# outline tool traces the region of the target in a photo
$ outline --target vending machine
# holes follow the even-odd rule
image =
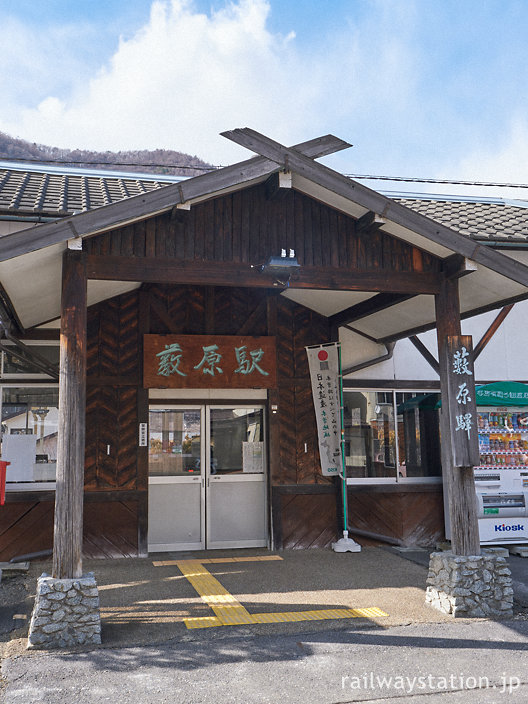
[[[477,414],[480,462],[474,469],[480,539],[482,544],[516,544],[528,543],[528,386],[507,382],[477,387]]]

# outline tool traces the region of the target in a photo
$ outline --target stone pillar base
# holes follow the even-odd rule
[[[481,556],[458,556],[449,551],[432,553],[430,559],[429,572],[427,580],[426,603],[441,611],[454,617],[466,617],[511,618],[513,614],[513,594],[511,574],[506,558],[484,549]]]
[[[95,645],[101,643],[101,629],[98,588],[93,573],[88,573],[81,578],[71,579],[56,579],[44,574],[37,580],[37,592],[29,629],[28,649],[43,649],[62,648],[83,645]]]

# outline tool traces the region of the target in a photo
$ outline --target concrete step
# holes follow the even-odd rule
[[[513,546],[509,547],[509,550],[510,554],[516,555],[522,557],[528,558],[528,545],[519,545],[517,546]]]
[[[5,579],[27,573],[28,572],[30,563],[28,562],[13,563],[5,562],[0,562],[0,572],[1,578]]]
[[[493,554],[502,557],[508,557],[510,553],[509,552],[508,548],[499,546],[493,546],[491,547],[483,547],[481,550],[482,553]]]

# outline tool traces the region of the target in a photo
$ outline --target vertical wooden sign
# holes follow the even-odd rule
[[[471,467],[479,464],[480,457],[479,453],[475,387],[474,374],[472,340],[471,336],[460,336],[447,336],[446,364],[448,368],[443,371],[446,375],[448,394],[447,405],[448,409],[453,465],[455,467]]]

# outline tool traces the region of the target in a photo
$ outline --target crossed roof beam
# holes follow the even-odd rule
[[[152,191],[125,199],[119,202],[81,213],[49,223],[18,231],[0,238],[0,262],[46,247],[61,243],[73,238],[95,235],[149,217],[169,211],[176,206],[185,204],[227,191],[239,185],[247,185],[253,181],[257,181],[279,170],[275,161],[259,156],[242,162],[197,176],[187,180]],[[295,145],[292,149],[310,161],[332,154],[350,147],[349,143],[333,135],[329,134]]]
[[[181,207],[258,183],[279,172],[288,172],[294,175],[293,187],[310,194],[315,186],[318,198],[358,219],[358,225],[369,231],[374,227],[428,251],[443,261],[444,276],[461,276],[475,268],[466,264],[470,260],[515,282],[528,289],[528,267],[402,205],[314,160],[350,147],[349,143],[332,135],[326,135],[288,148],[249,128],[226,131],[222,135],[259,155],[245,161],[103,207],[0,237],[0,262],[56,245],[63,245],[67,240],[92,236]],[[332,322],[342,325],[396,305],[412,295],[399,293],[379,294],[335,316]],[[518,298],[528,296],[528,291]],[[396,334],[391,339],[405,335]]]

